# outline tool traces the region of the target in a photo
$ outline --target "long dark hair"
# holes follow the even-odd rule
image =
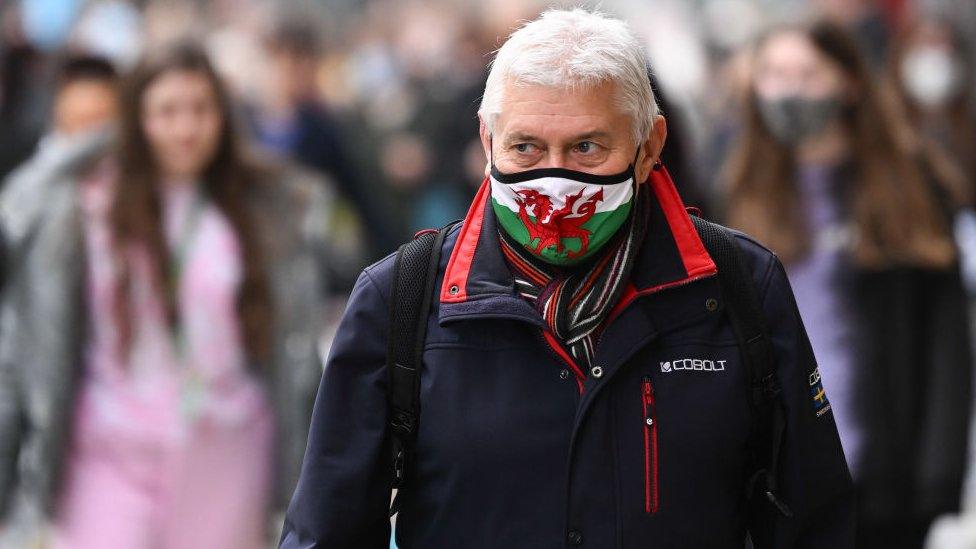
[[[251,358],[261,361],[269,356],[271,313],[269,279],[258,221],[246,196],[252,186],[261,184],[260,169],[244,158],[233,123],[232,104],[228,92],[202,48],[192,42],[180,42],[155,52],[143,59],[123,87],[118,157],[119,173],[110,222],[118,260],[119,274],[115,297],[116,313],[123,350],[127,352],[131,346],[133,321],[130,304],[131,268],[125,251],[134,245],[145,247],[151,260],[154,286],[162,296],[170,328],[175,330],[180,321],[175,283],[169,275],[172,261],[163,228],[160,171],[141,123],[144,95],[149,86],[160,76],[171,71],[189,72],[201,75],[210,82],[222,118],[221,131],[216,151],[201,175],[202,190],[228,220],[233,228],[241,246],[243,258],[243,279],[238,291],[238,312],[244,346]]]
[[[842,117],[852,145],[853,177],[847,190],[848,203],[858,234],[853,251],[854,261],[861,266],[878,268],[895,265],[947,266],[954,259],[954,247],[949,236],[947,222],[921,171],[919,163],[898,134],[890,105],[880,94],[855,44],[845,31],[831,23],[821,21],[804,26],[778,28],[759,42],[757,52],[774,36],[797,32],[807,38],[819,52],[839,66],[856,92]],[[752,234],[769,246],[786,262],[801,258],[809,248],[809,235],[799,198],[795,179],[796,159],[792,149],[774,139],[759,116],[755,88],[750,85],[745,107],[745,126],[737,148],[727,164],[728,198],[727,220],[730,224]]]
[[[913,22],[900,31],[893,42],[888,67],[889,82],[899,103],[907,114],[907,121],[917,127],[923,125],[925,113],[909,96],[900,73],[902,63],[908,53],[913,38],[929,26],[935,26],[944,31],[959,62],[961,86],[958,92],[950,98],[944,111],[949,132],[945,143],[941,143],[930,140],[921,144],[933,157],[936,163],[934,169],[940,173],[948,192],[959,206],[972,206],[976,200],[976,95],[971,84],[974,74],[969,44],[955,23],[946,19],[939,18],[923,19]]]

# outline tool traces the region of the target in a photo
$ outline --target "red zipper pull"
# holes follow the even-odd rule
[[[642,392],[644,399],[645,404],[651,404],[653,401],[653,388],[649,377],[644,377],[643,379]]]

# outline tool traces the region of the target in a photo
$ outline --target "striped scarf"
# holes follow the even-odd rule
[[[499,229],[501,249],[514,277],[516,291],[539,311],[549,330],[564,347],[575,361],[589,372],[595,347],[602,325],[624,290],[643,236],[647,215],[647,191],[638,185],[634,207],[626,223],[607,245],[605,250],[586,262],[570,269],[559,268],[541,261],[515,241],[503,230]]]

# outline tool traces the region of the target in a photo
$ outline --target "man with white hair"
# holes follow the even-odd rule
[[[556,547],[743,547],[748,535],[756,547],[852,547],[853,525],[850,479],[828,401],[784,271],[775,256],[746,236],[689,217],[659,159],[667,132],[649,84],[641,43],[623,22],[580,9],[548,12],[517,30],[496,54],[480,108],[481,138],[487,158],[486,177],[462,224],[426,233],[361,274],[335,339],[318,393],[302,475],[287,514],[281,548],[379,548],[388,545],[391,488],[397,487],[397,542],[401,548]]]

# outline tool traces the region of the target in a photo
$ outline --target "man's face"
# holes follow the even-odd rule
[[[273,86],[274,97],[269,99],[292,103],[306,99],[315,92],[315,79],[317,72],[317,59],[311,55],[292,52],[281,48],[271,51],[272,66],[271,64],[272,76],[268,85]]]
[[[505,174],[533,169],[557,167],[603,175],[621,173],[634,161],[638,147],[633,138],[633,122],[629,115],[622,113],[616,103],[615,85],[609,82],[586,89],[575,90],[537,86],[523,86],[507,85],[499,113],[495,121],[494,135],[490,137],[482,123],[482,142],[486,155],[491,154],[498,169]],[[638,181],[645,180],[664,143],[666,127],[663,117],[657,116],[649,139],[642,144],[635,168]]]
[[[93,79],[80,79],[65,85],[58,93],[55,99],[53,116],[54,128],[55,132],[62,135],[73,135],[87,131],[115,121],[118,108],[118,100],[115,88],[111,83]]]

